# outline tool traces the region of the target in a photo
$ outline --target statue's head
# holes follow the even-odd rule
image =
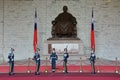
[[[67,6],[63,6],[63,11],[66,12],[67,12],[68,9]]]

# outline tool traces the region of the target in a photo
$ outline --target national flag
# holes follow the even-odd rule
[[[95,53],[95,43],[94,30],[94,23],[93,12],[93,8],[92,10],[92,14],[91,27],[91,51],[92,49]]]
[[[34,33],[33,42],[34,54],[36,52],[37,46],[37,11],[35,9],[35,15],[34,28]]]

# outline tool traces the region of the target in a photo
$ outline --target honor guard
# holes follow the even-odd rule
[[[11,47],[11,51],[8,56],[9,62],[8,60],[9,64],[10,69],[9,67],[10,71],[9,69],[9,75],[14,75],[14,69],[13,71],[14,67],[14,52],[13,54],[14,49],[12,48]]]
[[[67,48],[64,49],[63,62],[64,72],[67,73],[68,73],[67,70],[67,60],[69,57],[67,50]]]
[[[39,75],[40,73],[39,74],[40,62],[40,54],[39,53],[40,49],[38,47],[37,50],[34,56],[34,58],[33,58],[36,63],[36,68],[35,75]]]
[[[96,57],[93,51],[91,52],[90,61],[92,69],[92,73],[95,74],[95,61]]]
[[[52,68],[52,72],[55,72],[56,66],[56,62],[58,58],[58,57],[55,51],[55,48],[53,48],[53,50],[50,56],[50,61]]]

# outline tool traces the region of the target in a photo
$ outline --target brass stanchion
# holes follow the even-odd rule
[[[80,73],[83,72],[82,67],[82,58],[80,56],[80,72],[79,70]]]
[[[98,65],[97,69],[97,73],[100,73],[100,66],[98,64],[97,67]],[[99,62],[99,57],[97,57],[97,62]]]
[[[116,56],[116,68],[115,73],[119,73],[118,68],[118,60]]]
[[[48,61],[47,63],[48,59],[46,56],[46,67],[45,71],[47,74],[48,70]]]
[[[28,58],[28,66],[27,73],[31,73],[30,66],[30,58]]]
[[[63,71],[62,71],[64,74],[65,70],[65,62],[63,60]]]
[[[5,62],[4,55],[2,53],[3,60],[3,64]]]

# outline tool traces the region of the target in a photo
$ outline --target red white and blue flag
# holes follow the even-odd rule
[[[37,38],[37,11],[35,9],[35,16],[34,27],[34,31],[33,42],[34,54],[36,52],[37,46],[37,41],[38,43]]]
[[[91,27],[91,51],[92,49],[95,53],[95,43],[94,30],[94,23],[93,12],[93,8],[92,10],[92,14]]]

